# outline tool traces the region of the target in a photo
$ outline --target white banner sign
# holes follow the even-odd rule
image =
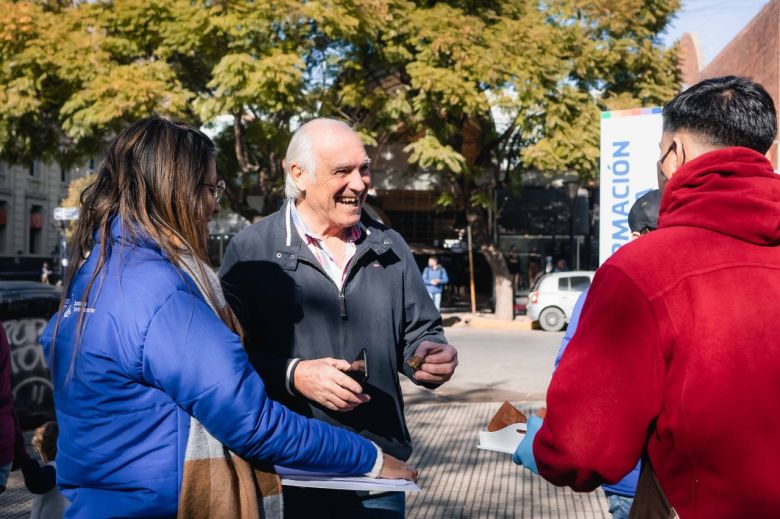
[[[54,220],[60,221],[67,220],[74,220],[78,219],[78,214],[79,212],[77,207],[56,207],[53,212],[53,216]]]
[[[643,109],[603,112],[601,116],[600,206],[600,236],[599,259],[601,265],[621,246],[628,242],[630,231],[628,225],[628,213],[635,200],[650,190],[657,188],[656,165],[659,155],[658,144],[661,138],[662,126],[661,108]]]

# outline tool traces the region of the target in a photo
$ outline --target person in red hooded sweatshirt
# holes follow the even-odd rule
[[[585,492],[620,479],[644,452],[664,494],[681,519],[776,518],[780,512],[780,251],[780,180],[766,156],[777,132],[775,105],[763,87],[745,78],[731,76],[705,80],[683,92],[664,107],[658,178],[662,194],[658,230],[619,249],[596,273],[578,327],[547,393],[547,414],[535,436],[529,425],[531,449],[518,449],[515,457],[554,484]]]

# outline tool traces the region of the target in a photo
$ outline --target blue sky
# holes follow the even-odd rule
[[[765,0],[682,0],[682,7],[665,36],[664,40],[669,45],[678,39],[686,32],[692,32],[697,35],[702,49],[703,66],[713,59],[718,53],[761,9],[769,1]]]

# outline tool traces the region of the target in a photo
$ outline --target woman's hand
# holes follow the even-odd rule
[[[383,467],[379,475],[380,478],[389,479],[405,479],[413,482],[417,482],[418,471],[412,466],[387,454],[383,454]]]

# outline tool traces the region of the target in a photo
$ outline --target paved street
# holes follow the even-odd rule
[[[401,382],[409,404],[428,402],[483,402],[508,400],[516,402],[530,402],[543,401],[550,381],[553,364],[563,333],[554,333],[537,330],[510,331],[488,330],[477,330],[466,328],[446,328],[447,340],[458,348],[459,364],[456,373],[450,382],[433,392],[416,386],[407,380]]]

